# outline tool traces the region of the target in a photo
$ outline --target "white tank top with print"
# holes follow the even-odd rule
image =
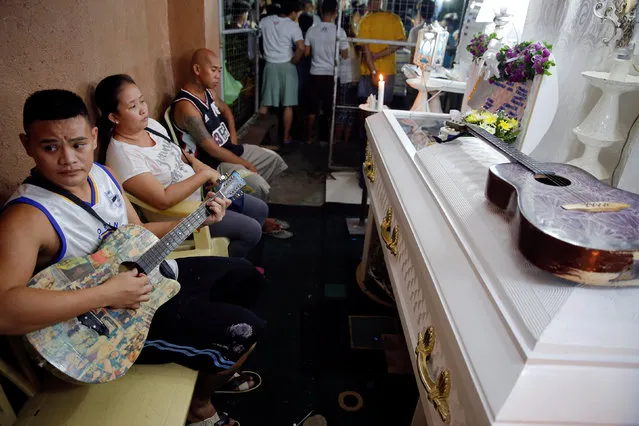
[[[31,205],[42,211],[47,217],[59,236],[61,244],[60,252],[53,263],[66,258],[88,255],[96,251],[102,240],[110,232],[103,224],[87,212],[67,198],[35,185],[27,184],[21,184],[4,207],[17,203],[23,203]],[[91,188],[91,201],[90,205],[97,214],[105,221],[117,228],[128,223],[126,208],[121,188],[109,171],[99,164],[94,163],[87,179]]]

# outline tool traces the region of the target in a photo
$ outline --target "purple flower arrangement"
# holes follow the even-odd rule
[[[482,33],[476,33],[473,37],[468,45],[466,46],[466,50],[471,53],[475,62],[479,61],[487,50],[489,45],[490,41],[497,38],[497,34],[495,33],[488,34]]]
[[[490,82],[502,81],[515,82],[522,82],[534,79],[535,75],[551,75],[549,69],[553,66],[555,66],[555,62],[550,59],[552,45],[544,42],[525,42],[517,44],[513,47],[505,46],[500,49],[496,56],[499,63],[498,68],[500,72],[500,77],[491,77]]]

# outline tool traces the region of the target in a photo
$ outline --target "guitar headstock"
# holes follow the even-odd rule
[[[242,188],[246,186],[246,182],[242,179],[240,175],[237,171],[233,171],[230,175],[220,180],[220,184],[219,188],[216,193],[216,196],[227,198],[232,200],[239,197],[243,195]]]
[[[456,131],[460,132],[464,132],[468,130],[468,123],[458,120],[452,119],[450,119],[445,121],[445,126],[446,126]]]

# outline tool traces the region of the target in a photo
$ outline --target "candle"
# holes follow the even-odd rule
[[[378,96],[377,107],[378,111],[382,111],[383,110],[384,98],[385,84],[382,73],[379,77],[378,92]]]

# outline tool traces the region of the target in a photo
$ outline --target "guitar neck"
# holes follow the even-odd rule
[[[504,142],[500,139],[479,126],[466,123],[468,131],[475,136],[491,144],[495,148],[504,154],[512,160],[522,165],[534,173],[539,173],[538,163],[531,158],[515,148],[511,145]]]
[[[210,214],[207,209],[205,200],[195,211],[181,221],[170,231],[140,257],[136,262],[141,269],[147,274],[156,267],[176,248],[204,222]],[[219,190],[212,198],[226,198]]]

